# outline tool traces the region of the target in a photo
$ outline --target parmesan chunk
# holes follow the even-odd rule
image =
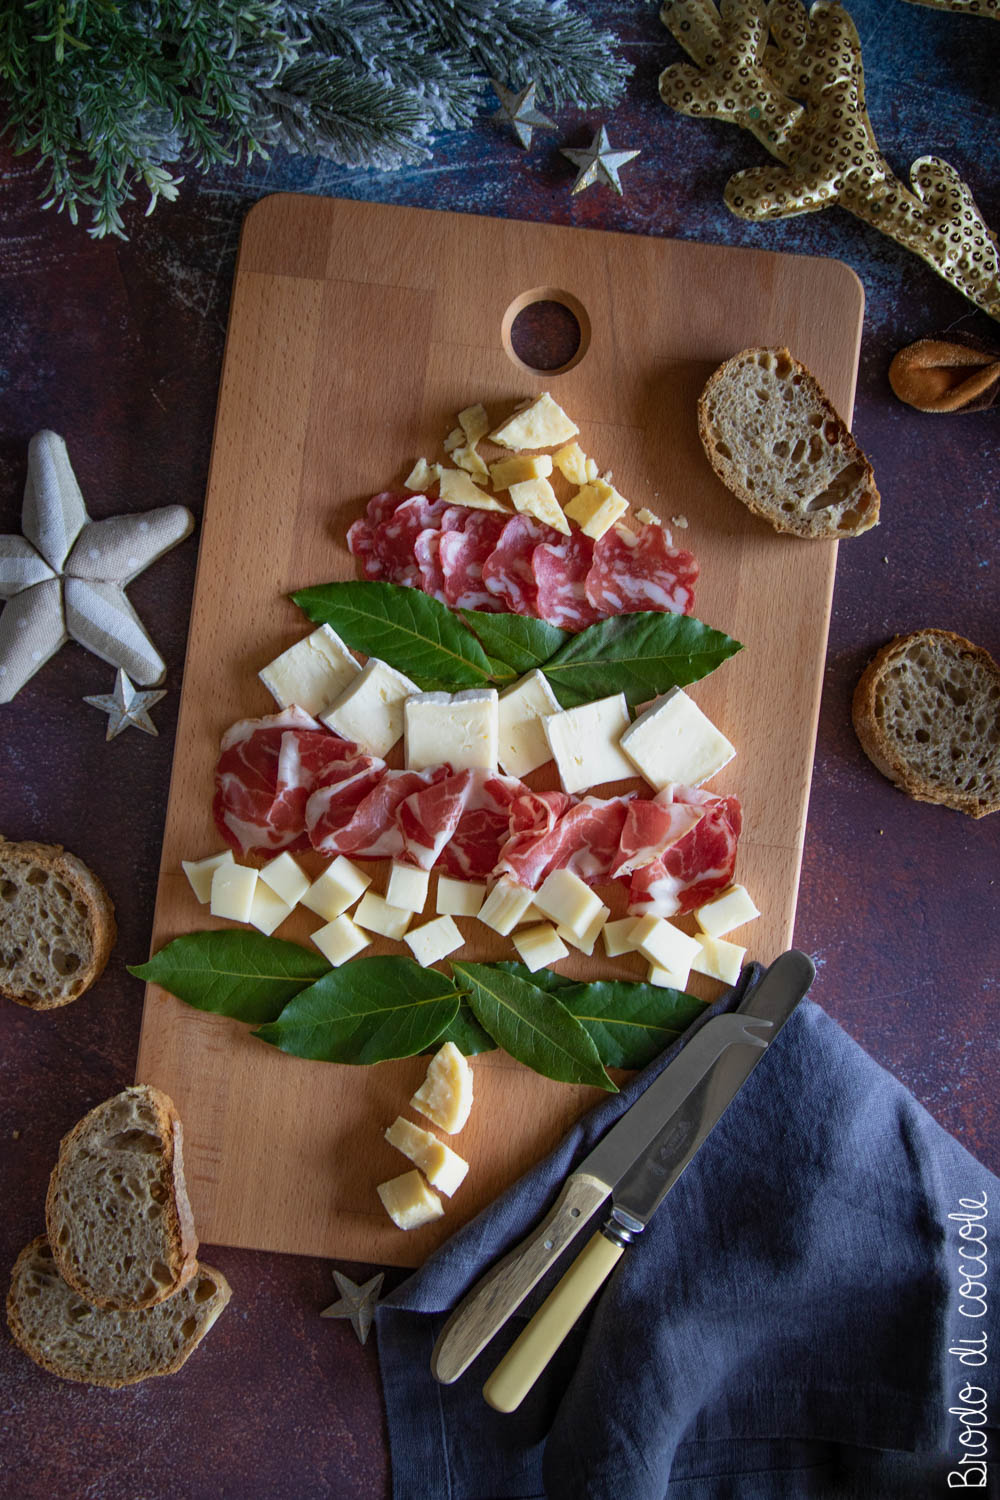
[[[570,527],[551,485],[545,477],[511,484],[508,493],[518,513],[530,515],[563,534],[570,534]]]
[[[460,1185],[468,1172],[468,1162],[432,1134],[399,1115],[394,1122],[384,1133],[386,1141],[398,1150],[422,1171],[432,1186],[450,1197]]]
[[[510,449],[533,449],[550,447],[565,442],[576,435],[579,429],[546,391],[514,413],[510,418],[490,435],[492,441]]]
[[[416,493],[424,493],[438,481],[437,469],[428,464],[425,458],[421,457],[417,461],[410,473],[404,481],[404,487]]]
[[[552,474],[553,460],[547,453],[536,455],[520,455],[493,463],[489,469],[490,478],[494,488],[498,490],[506,489],[513,484],[535,479],[546,478]]]
[[[419,1172],[414,1169],[378,1185],[376,1190],[389,1216],[397,1227],[403,1230],[412,1230],[443,1215],[444,1209],[439,1196],[426,1185]]]
[[[411,1099],[410,1104],[448,1134],[458,1134],[467,1122],[473,1101],[473,1072],[464,1056],[450,1040],[443,1045],[430,1061],[424,1082]]]
[[[588,459],[576,442],[571,442],[555,453],[552,460],[562,475],[570,482],[579,486],[585,485],[590,477],[588,470]]]
[[[470,448],[474,448],[489,431],[489,419],[485,409],[481,403],[464,409],[458,413],[458,422],[463,431],[467,443]]]
[[[565,514],[577,523],[584,534],[595,540],[600,539],[629,508],[629,502],[611,485],[599,478],[582,487],[565,507]]]
[[[469,474],[460,468],[448,469],[439,467],[439,497],[448,503],[509,514],[506,507],[493,497],[484,493],[473,481]]]
[[[489,479],[489,471],[484,461],[476,451],[469,445],[464,445],[455,449],[452,455],[455,463],[462,469],[469,473],[475,483],[482,485],[487,483]]]

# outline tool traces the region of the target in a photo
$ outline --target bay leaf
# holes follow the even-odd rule
[[[156,953],[148,962],[129,967],[129,972],[138,978],[155,983],[193,1007],[256,1025],[275,1020],[289,1000],[329,970],[329,962],[319,953],[294,943],[252,931],[228,930],[204,930],[178,937]]]
[[[578,982],[553,970],[544,968],[533,971],[519,961],[499,961],[490,966],[512,975],[526,982],[550,992],[574,985]]]
[[[568,633],[544,621],[516,614],[502,613],[498,614],[461,610],[462,617],[479,639],[492,660],[506,665],[507,675],[513,680],[542,665],[570,638]]]
[[[432,1043],[428,1051],[435,1051],[450,1040],[464,1056],[469,1057],[487,1051],[494,1050],[496,1045],[492,1038],[478,1022],[467,1000],[463,996],[454,1019]]]
[[[557,992],[560,1003],[578,1020],[592,1039],[605,1066],[628,1069],[642,1068],[683,1033],[705,1008],[704,1002],[685,992],[638,982],[616,981],[596,981],[561,986]]]
[[[563,708],[572,707],[623,691],[631,708],[677,686],[682,686],[701,679],[742,648],[738,641],[690,616],[655,612],[640,612],[607,619],[585,629],[565,642],[542,668]]]

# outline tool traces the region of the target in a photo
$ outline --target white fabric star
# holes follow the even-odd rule
[[[86,696],[83,701],[109,715],[106,740],[110,740],[129,727],[135,727],[157,737],[158,731],[147,711],[167,694],[165,690],[137,692],[125,671],[119,668],[113,693],[108,695]]]
[[[183,506],[168,506],[140,515],[119,516],[96,522],[89,517],[62,438],[49,430],[31,438],[22,516],[22,535],[0,535],[0,600],[6,600],[0,619],[0,704],[9,702],[33,675],[71,638],[114,666],[123,668],[142,686],[161,682],[167,668],[124,593],[125,586],[193,530],[194,516]]]
[[[522,148],[531,147],[533,128],[544,129],[556,129],[554,122],[534,108],[536,85],[533,81],[519,93],[508,90],[495,79],[491,79],[491,85],[502,106],[492,118],[501,123],[510,123]]]
[[[640,150],[612,151],[605,126],[601,125],[587,150],[560,148],[562,153],[580,170],[571,190],[574,195],[601,181],[611,187],[619,196],[623,196],[623,189],[618,174],[621,167],[639,155]]]

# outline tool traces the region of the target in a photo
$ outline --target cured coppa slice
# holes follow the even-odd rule
[[[494,549],[484,563],[482,575],[486,590],[498,598],[503,611],[538,617],[537,599],[538,592],[532,565],[532,558],[536,547],[544,542],[560,542],[561,536],[555,529],[524,515],[518,515],[507,521]]]
[[[375,529],[390,517],[398,506],[409,498],[409,494],[387,491],[371,497],[366,508],[366,515],[353,523],[347,533],[347,543],[349,551],[360,559],[365,576],[373,581],[384,577],[382,564],[374,554]]]
[[[703,815],[703,808],[672,800],[672,788],[651,800],[636,798],[629,804],[615,861],[610,873],[614,877],[625,877],[659,859],[668,848],[692,831]]]
[[[486,586],[483,575],[484,564],[493,552],[500,537],[508,524],[507,517],[495,513],[469,511],[460,530],[442,530],[439,545],[439,557],[443,578],[444,601],[452,607],[487,612],[496,612],[503,609],[503,604]]]
[[[556,812],[557,803],[549,803],[550,817],[545,821],[541,808],[530,809],[526,804],[566,795],[559,793],[529,794],[515,805],[514,816],[525,822],[530,811],[536,812],[535,827],[514,832],[501,851],[498,869],[511,875],[522,884],[534,889],[554,870],[564,868],[591,884],[608,879],[616,859],[627,814],[629,799],[624,797],[605,799],[587,797],[566,807]]]
[[[703,815],[693,830],[665,851],[663,855],[635,872],[631,877],[629,913],[636,916],[657,916],[665,918],[693,911],[732,882],[742,818],[740,802],[734,797],[718,797],[699,789],[675,786],[671,790],[675,801],[703,809]]]
[[[535,888],[540,881],[537,871],[544,871],[549,854],[546,842],[564,812],[575,803],[575,798],[560,791],[537,792],[525,790],[510,807],[509,836],[500,851],[496,871],[498,875],[507,873],[522,884]]]
[[[312,847],[328,857],[343,854],[355,858],[370,859],[395,857],[403,852],[403,837],[396,818],[397,808],[407,797],[452,775],[450,766],[442,765],[422,771],[387,770],[378,782],[345,818],[343,804],[326,797],[323,789],[313,793],[306,806],[305,821]]]
[[[381,564],[382,571],[380,577],[404,586],[417,587],[421,585],[421,571],[415,555],[415,544],[420,533],[429,528],[440,529],[440,522],[445,513],[457,509],[440,500],[431,500],[423,495],[417,494],[408,497],[395,507],[391,515],[374,528],[370,562]]]
[[[694,584],[698,575],[698,564],[691,553],[671,547],[668,534],[661,525],[649,523],[636,535],[623,526],[612,526],[594,545],[592,565],[585,580],[586,599],[601,618],[641,611],[656,611],[683,614],[690,613],[694,603]]]
[[[601,619],[604,613],[592,605],[586,594],[585,583],[591,571],[595,544],[581,532],[575,531],[570,536],[536,546],[530,559],[537,591],[535,612],[538,617],[562,629],[577,632]]]
[[[470,769],[453,774],[431,786],[406,798],[398,808],[397,817],[403,840],[403,852],[408,861],[429,870],[441,859],[443,872],[465,877],[473,873],[487,873],[495,864],[501,840],[506,834],[509,823],[509,806],[525,788],[519,781],[479,770]],[[445,862],[442,857],[457,837],[456,847]]]

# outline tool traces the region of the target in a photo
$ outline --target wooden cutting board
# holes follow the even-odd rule
[[[185,932],[219,924],[194,899],[179,864],[220,848],[210,810],[219,738],[233,721],[274,711],[256,671],[311,628],[287,596],[294,588],[355,576],[344,533],[371,493],[399,485],[419,455],[435,459],[459,409],[481,400],[497,420],[523,397],[548,388],[581,427],[580,442],[637,508],[646,505],[673,524],[674,536],[701,561],[696,614],[744,641],[747,649],[691,691],[740,752],[716,781],[744,802],[738,873],[764,914],[746,932],[750,956],[769,962],[791,940],[837,545],[780,537],[727,494],[705,461],[696,431],[696,397],[717,363],[748,344],[786,344],[814,373],[849,420],[864,303],[860,281],[840,262],[284,194],[261,201],[246,220],[236,275],[199,559],[151,949]],[[136,1076],[170,1093],[184,1121],[187,1176],[198,1229],[204,1242],[412,1266],[544,1154],[598,1093],[547,1082],[498,1053],[475,1060],[476,1105],[457,1146],[471,1162],[470,1174],[441,1221],[408,1236],[391,1226],[373,1189],[409,1165],[381,1137],[424,1075],[420,1059],[361,1069],[299,1061],[264,1046],[239,1023],[201,1013],[148,986]],[[512,352],[509,327],[518,308],[545,296],[573,307],[582,328],[582,358],[561,373],[530,371]],[[610,962],[596,954],[564,965],[569,973],[643,977],[636,958]],[[306,942],[319,920],[300,910],[279,935]],[[468,957],[515,956],[484,944],[481,923]]]

